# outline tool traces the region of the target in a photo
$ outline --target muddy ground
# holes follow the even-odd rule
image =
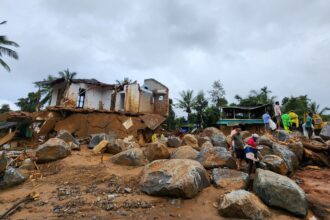
[[[0,213],[5,211],[20,199],[32,192],[40,194],[39,199],[21,206],[14,214],[10,216],[10,219],[155,219],[206,219],[210,220],[217,219],[226,219],[219,216],[216,208],[218,199],[222,195],[227,191],[223,189],[218,189],[212,186],[205,189],[195,198],[188,200],[149,196],[141,192],[138,185],[139,179],[139,175],[143,167],[129,167],[112,164],[109,160],[111,155],[105,155],[102,163],[101,156],[93,156],[86,146],[83,146],[81,151],[73,151],[71,156],[55,162],[39,165],[39,171],[30,172],[30,179],[23,184],[0,192]],[[329,188],[330,170],[313,171],[298,171],[295,177],[300,179],[302,186],[307,193],[316,193],[317,197],[321,197],[324,203],[330,204]],[[286,212],[279,210],[272,209],[273,216],[272,219],[297,219]],[[326,180],[312,180],[317,172],[324,172],[320,177],[325,176]],[[314,214],[310,213],[306,219],[311,218]],[[314,190],[309,190],[310,186]]]

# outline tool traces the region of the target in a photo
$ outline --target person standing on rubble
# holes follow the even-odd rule
[[[271,131],[270,124],[270,120],[271,118],[268,112],[265,112],[262,117],[263,119],[263,120],[265,127],[265,132],[268,133]]]
[[[281,114],[282,116],[280,105],[278,101],[275,102],[274,110],[277,124],[277,128],[280,129],[281,129]]]
[[[291,126],[292,130],[291,128],[292,131],[297,130],[298,130],[299,126],[299,118],[297,114],[292,110],[289,112],[289,115],[291,119]]]
[[[244,147],[243,138],[241,133],[241,129],[239,128],[235,128],[236,132],[232,135],[233,145],[233,149],[235,153],[236,159],[237,169],[240,170],[242,166],[242,162],[245,157]]]
[[[258,156],[258,152],[257,141],[259,137],[259,135],[258,134],[254,134],[248,139],[247,144],[245,147],[246,159],[249,165],[248,168],[248,173],[249,175],[252,174],[254,163],[258,169],[260,166]]]
[[[307,131],[309,139],[311,139],[313,134],[313,125],[312,121],[313,113],[311,112],[307,114],[306,120],[305,127]]]
[[[290,114],[284,114],[281,116],[283,125],[285,131],[290,132],[291,123],[291,119],[289,115]]]

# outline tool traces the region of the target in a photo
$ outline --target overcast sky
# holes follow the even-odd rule
[[[32,82],[40,80],[67,68],[78,73],[78,78],[91,78],[110,83],[126,77],[142,82],[144,78],[154,78],[169,86],[171,98],[178,98],[179,91],[188,89],[208,91],[212,82],[219,79],[223,84],[229,101],[234,101],[235,93],[245,97],[250,90],[267,86],[280,101],[285,96],[306,94],[323,106],[330,106],[329,90],[330,82],[330,0],[275,0],[271,1],[259,0],[229,0],[225,1],[215,0],[196,1],[192,0],[99,0],[95,1],[89,0],[0,0],[0,20],[7,20],[8,24],[0,26],[0,32],[21,45],[17,50],[20,57],[18,61],[4,57],[13,70],[10,74],[0,67],[0,103],[8,102],[13,103],[34,89]]]

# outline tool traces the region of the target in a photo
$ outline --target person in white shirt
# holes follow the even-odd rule
[[[275,103],[274,110],[277,124],[277,128],[280,129],[281,127],[281,115],[282,115],[280,106],[278,101],[276,102]]]

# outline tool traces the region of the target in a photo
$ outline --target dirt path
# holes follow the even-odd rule
[[[129,167],[116,165],[109,162],[110,155],[106,155],[102,164],[100,156],[92,156],[90,151],[84,146],[81,151],[72,153],[72,155],[62,160],[51,163],[40,165],[40,172],[34,172],[30,176],[29,180],[19,186],[0,192],[0,212],[6,210],[13,204],[21,198],[34,191],[40,194],[40,199],[25,205],[11,216],[11,219],[154,219],[206,219],[210,220],[217,219],[225,219],[219,216],[216,208],[218,199],[226,191],[212,187],[205,189],[196,197],[190,200],[174,199],[162,197],[154,197],[146,195],[140,191],[138,185],[139,177],[142,167]],[[285,212],[277,210],[272,210],[273,214],[273,219],[297,219],[290,216]]]

